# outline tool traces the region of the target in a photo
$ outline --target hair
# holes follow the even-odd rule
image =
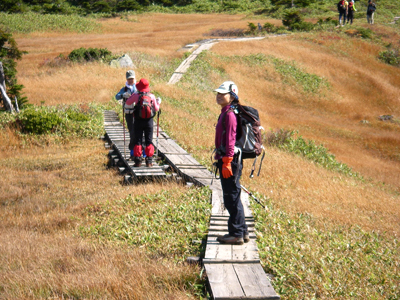
[[[230,94],[232,101],[231,99],[230,105],[237,105],[241,103],[239,103],[239,99],[238,97],[236,98],[231,94]]]

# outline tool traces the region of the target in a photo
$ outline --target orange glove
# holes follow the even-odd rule
[[[225,179],[230,177],[233,176],[232,168],[231,167],[231,163],[233,159],[233,157],[223,157],[222,159],[223,163],[222,168],[222,175]]]

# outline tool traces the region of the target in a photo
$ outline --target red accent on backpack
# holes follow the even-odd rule
[[[153,101],[148,93],[139,93],[139,100],[136,107],[135,112],[135,117],[137,117],[143,119],[149,119],[154,117],[155,115],[155,111],[153,105]]]

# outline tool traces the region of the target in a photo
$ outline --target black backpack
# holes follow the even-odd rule
[[[370,14],[370,15],[376,11],[376,7],[372,4],[368,5],[368,14]]]
[[[340,0],[337,5],[337,8],[339,12],[341,12],[345,11],[345,5],[343,0]]]
[[[149,119],[154,117],[156,113],[153,106],[153,101],[150,96],[149,93],[139,93],[139,100],[136,106],[135,107],[134,114],[136,118],[145,119]]]
[[[235,146],[241,150],[241,159],[254,159],[250,177],[252,177],[255,169],[255,165],[258,157],[262,154],[261,159],[258,175],[259,176],[262,164],[265,154],[264,148],[262,144],[262,138],[261,131],[263,128],[260,123],[260,120],[258,112],[255,108],[248,106],[244,106],[238,104],[231,106],[222,117],[223,119],[224,132],[225,130],[225,116],[227,112],[232,111],[236,114],[237,120],[236,141]],[[223,154],[224,150],[218,149],[216,150]]]

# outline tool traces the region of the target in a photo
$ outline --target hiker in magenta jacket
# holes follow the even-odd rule
[[[145,137],[145,143],[146,165],[147,167],[151,167],[153,165],[152,161],[152,157],[154,154],[154,146],[152,142],[153,138],[153,117],[146,119],[140,119],[134,112],[135,120],[133,128],[134,130],[134,143],[133,151],[135,164],[134,167],[140,167],[142,162],[142,146],[143,132]],[[150,92],[149,83],[147,79],[142,78],[136,85],[138,93],[132,95],[126,102],[126,107],[132,107],[136,111],[139,101],[141,93],[145,93],[151,98],[151,102],[154,110],[156,113],[159,109],[161,98],[157,98]]]
[[[242,172],[242,162],[235,148],[237,129],[237,119],[235,114],[231,109],[231,104],[235,104],[239,102],[238,96],[238,89],[235,83],[231,81],[225,81],[219,88],[214,91],[217,92],[216,101],[221,107],[221,113],[216,127],[215,142],[216,151],[215,158],[218,162],[217,165],[219,169],[221,183],[223,194],[224,206],[228,211],[230,216],[228,220],[228,230],[229,234],[217,237],[217,241],[224,244],[236,244],[240,245],[249,241],[248,229],[245,220],[244,210],[241,201],[241,188],[239,180]]]

